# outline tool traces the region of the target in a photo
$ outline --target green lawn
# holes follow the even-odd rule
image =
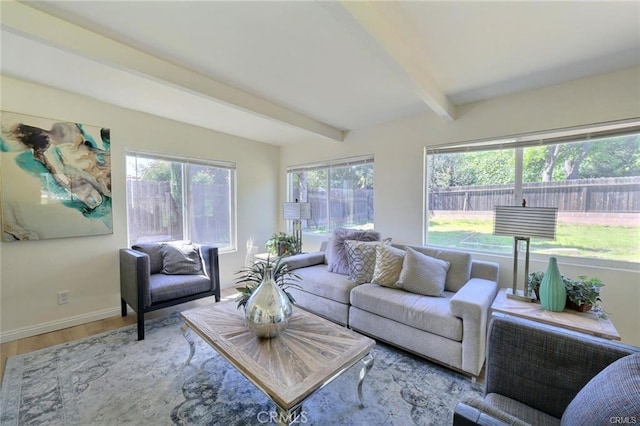
[[[558,223],[556,241],[531,238],[531,251],[552,254],[635,262],[640,262],[640,227],[631,227],[617,226],[568,224]],[[429,244],[451,246],[461,248],[497,251],[507,253],[512,253],[513,237],[501,237],[492,235],[493,220],[471,219],[456,219],[436,218],[429,221]]]

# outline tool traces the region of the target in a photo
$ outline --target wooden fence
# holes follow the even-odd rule
[[[587,179],[542,183],[523,183],[523,192],[528,206],[547,206],[558,207],[559,212],[618,212],[635,213],[640,212],[640,177],[630,177],[626,178],[609,178]],[[436,188],[429,192],[428,201],[429,211],[492,211],[495,205],[513,205],[513,186],[507,185],[490,185],[486,186],[475,186],[440,188]]]
[[[373,222],[373,216],[374,196],[373,189],[332,189],[329,198],[325,190],[310,190],[307,194],[307,200],[311,205],[311,219],[307,221],[306,228],[313,229],[321,229],[329,226],[333,227],[340,226],[361,225]]]
[[[158,182],[127,180],[128,216],[129,236],[131,242],[161,241],[178,240],[184,239],[182,210],[173,199],[170,193],[170,182]],[[230,242],[229,205],[229,196],[227,184],[192,184],[190,190],[189,210],[191,210],[190,239],[196,242],[206,244],[217,244]]]

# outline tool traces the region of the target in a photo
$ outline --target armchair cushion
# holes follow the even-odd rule
[[[212,290],[212,283],[210,279],[204,275],[177,275],[155,274],[150,276],[150,291],[151,303],[155,304],[180,298]]]
[[[203,274],[202,261],[199,251],[196,247],[190,244],[161,244],[160,251],[162,255],[162,273],[169,275],[198,275]]]
[[[589,381],[569,404],[562,417],[562,425],[587,424],[609,424],[613,418],[634,418],[640,420],[640,352],[621,358],[608,366]]]

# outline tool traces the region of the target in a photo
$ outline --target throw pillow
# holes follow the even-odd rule
[[[613,419],[635,419],[640,422],[640,352],[619,359],[608,366],[595,376],[583,387],[569,404],[563,414],[561,421],[561,425],[611,424]]]
[[[375,231],[364,231],[341,228],[337,228],[334,232],[330,244],[327,248],[328,258],[328,271],[345,275],[349,275],[349,267],[348,258],[345,245],[345,241],[349,240],[366,241],[380,241],[380,233]]]
[[[149,256],[150,262],[150,273],[152,274],[161,273],[163,265],[161,247],[162,249],[162,244],[158,243],[144,243],[140,244],[132,245],[132,249],[146,254]]]
[[[349,264],[349,279],[357,284],[359,284],[371,282],[376,264],[376,248],[382,243],[376,242],[366,242],[351,240],[347,240],[345,243]]]
[[[203,274],[202,261],[199,252],[196,247],[190,244],[162,244],[161,251],[163,258],[163,262],[162,273],[169,275],[198,275]]]
[[[390,246],[385,244],[376,246],[376,260],[373,274],[371,282],[372,283],[387,287],[396,288],[397,284],[402,268],[405,254],[404,250]]]
[[[404,290],[414,293],[423,295],[440,297],[444,296],[444,289],[449,263],[439,259],[434,258],[418,252],[410,248],[407,248],[404,258],[402,270],[397,285]]]
[[[424,254],[450,263],[450,268],[447,274],[447,278],[445,284],[445,290],[453,292],[459,291],[469,280],[471,275],[472,257],[470,253],[452,250],[421,246],[410,246],[419,252]]]

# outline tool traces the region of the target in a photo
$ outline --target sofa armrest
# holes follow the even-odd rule
[[[588,381],[614,361],[631,353],[638,352],[640,348],[528,320],[501,314],[494,314],[491,319],[488,340],[485,393],[496,393],[524,404],[560,419],[567,406]]]
[[[120,284],[121,298],[125,300],[136,312],[145,307],[150,306],[151,301],[150,290],[150,259],[147,254],[131,249],[120,249],[119,253],[120,261]]]
[[[462,354],[462,369],[471,372],[475,377],[479,374],[484,363],[485,356],[486,334],[490,308],[499,290],[497,282],[479,278],[471,278],[451,299],[449,303],[449,309],[452,314],[462,319],[463,329]]]
[[[282,262],[286,263],[290,270],[293,270],[301,268],[320,264],[324,263],[325,254],[322,250],[317,252],[303,253],[290,256],[282,258]]]
[[[499,276],[499,264],[495,262],[477,260],[473,260],[472,263],[471,272],[470,276],[473,278],[481,278],[486,280],[498,282]]]

